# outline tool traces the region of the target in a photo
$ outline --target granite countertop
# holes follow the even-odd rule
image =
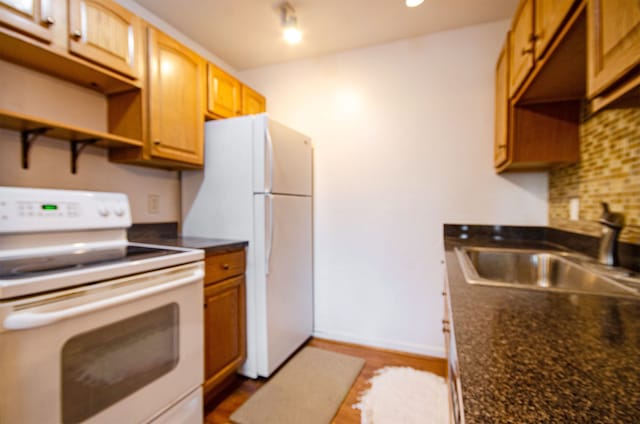
[[[248,241],[223,239],[217,238],[183,237],[178,235],[178,231],[177,223],[162,223],[158,224],[136,224],[128,231],[128,238],[130,242],[199,249],[205,250],[205,255],[219,254],[240,249],[248,246]]]
[[[248,245],[248,241],[240,241],[214,238],[214,239],[194,237],[157,237],[137,238],[129,239],[132,242],[188,248],[201,249],[205,251],[205,255],[223,253],[240,249]]]
[[[454,250],[457,245],[520,247],[557,247],[542,236],[532,239],[519,239],[455,237],[445,231],[445,257],[465,417],[466,423],[538,423],[542,422],[565,423],[625,423],[640,422],[640,299],[622,298],[470,285],[465,281]]]

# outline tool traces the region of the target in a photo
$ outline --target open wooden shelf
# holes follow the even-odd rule
[[[43,136],[69,141],[74,141],[97,140],[94,145],[107,148],[110,147],[142,147],[142,141],[116,135],[99,131],[90,130],[54,121],[39,118],[6,110],[0,108],[0,127],[21,132],[28,131],[28,132],[43,129]]]
[[[93,145],[105,148],[124,147],[142,147],[142,141],[116,135],[100,131],[90,130],[54,121],[39,118],[7,110],[0,108],[0,127],[20,132],[22,151],[22,167],[27,170],[29,166],[29,150],[39,136],[45,136],[66,141],[70,144],[71,164],[71,172],[75,175],[77,168],[77,159],[84,148],[89,145]]]

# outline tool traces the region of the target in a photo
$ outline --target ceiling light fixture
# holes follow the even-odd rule
[[[406,0],[405,3],[407,7],[416,7],[423,3],[424,0]]]
[[[285,1],[280,5],[281,19],[281,23],[283,30],[283,36],[286,41],[290,44],[296,44],[300,42],[302,38],[302,33],[298,27],[296,13],[295,15],[295,10],[291,4]]]

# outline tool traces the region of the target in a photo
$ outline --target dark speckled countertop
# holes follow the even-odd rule
[[[445,253],[465,418],[467,423],[640,423],[640,300],[592,295],[553,293],[539,291],[481,286],[466,283],[453,248],[459,244],[516,247],[554,246],[546,235],[499,237],[460,237],[445,228]]]
[[[228,252],[243,248],[248,245],[248,241],[233,240],[214,238],[186,237],[182,237],[177,234],[177,223],[162,223],[158,224],[136,224],[128,231],[128,239],[132,242],[190,248],[201,249],[205,251],[205,255],[209,255]]]

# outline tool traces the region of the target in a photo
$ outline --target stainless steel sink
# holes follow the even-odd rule
[[[591,293],[609,295],[639,295],[636,287],[626,285],[584,266],[581,262],[587,262],[588,258],[581,255],[561,252],[518,249],[506,249],[471,247],[463,247],[456,250],[467,283],[474,284],[566,292]]]

